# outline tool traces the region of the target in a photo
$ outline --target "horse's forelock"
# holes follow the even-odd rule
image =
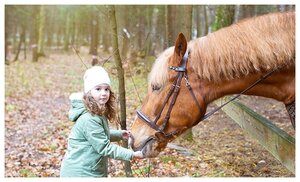
[[[168,61],[170,57],[173,53],[174,51],[174,47],[171,47],[167,49],[162,53],[160,54],[153,65],[150,73],[148,77],[148,88],[151,88],[151,85],[158,85],[163,86],[166,82],[168,78],[168,73],[167,75],[168,67]]]

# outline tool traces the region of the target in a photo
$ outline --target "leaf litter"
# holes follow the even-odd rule
[[[67,139],[73,124],[67,117],[69,106],[68,96],[72,92],[80,91],[82,87],[82,76],[85,70],[83,66],[76,56],[71,54],[53,54],[48,57],[42,58],[38,63],[22,60],[5,67],[5,177],[59,177],[60,166],[67,146]],[[167,148],[155,158],[131,161],[131,166],[134,177],[233,177],[237,176],[256,177],[294,177],[295,175],[290,172],[244,131],[240,128],[223,113],[219,112],[210,118],[200,123],[193,128],[193,141],[188,141],[181,137],[173,141],[173,145],[188,149],[190,153],[186,154],[173,147]],[[274,121],[278,126],[294,136],[294,131],[290,126],[288,118],[282,106],[278,102],[263,98],[251,98],[244,96],[240,99],[261,114]],[[136,92],[132,84],[132,78],[126,76],[127,122],[129,129],[135,115],[135,111],[141,104],[136,98]],[[109,159],[109,177],[125,177],[124,164],[120,161]],[[133,77],[141,98],[145,97],[147,85],[147,74],[134,74]],[[113,64],[109,63],[106,68],[111,72],[115,72]],[[90,55],[84,54],[85,60],[91,60]],[[117,90],[116,81],[112,89]],[[116,75],[112,74],[113,80],[117,80]]]

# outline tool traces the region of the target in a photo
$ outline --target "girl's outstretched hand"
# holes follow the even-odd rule
[[[143,153],[140,151],[135,151],[133,154],[133,159],[143,159],[144,157]]]
[[[126,140],[127,141],[131,135],[130,131],[125,130],[121,130],[123,131],[122,134],[122,140]]]

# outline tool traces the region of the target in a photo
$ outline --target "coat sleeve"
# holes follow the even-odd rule
[[[87,121],[86,120],[86,125],[84,133],[87,139],[92,146],[99,154],[104,156],[108,156],[114,159],[121,160],[131,160],[133,155],[133,151],[114,144],[111,144],[109,139],[105,132],[102,121],[100,122],[95,121],[97,120],[91,119]]]
[[[113,141],[118,141],[122,139],[122,134],[123,130],[115,130],[111,129],[110,132],[110,141],[115,142]]]

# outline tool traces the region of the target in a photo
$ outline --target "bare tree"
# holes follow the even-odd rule
[[[65,21],[66,25],[64,31],[64,50],[67,51],[69,50],[69,46],[70,42],[69,43],[70,30],[71,22],[70,18],[71,19],[70,11],[71,10],[67,9],[66,16],[66,23]]]
[[[191,5],[187,5],[183,6],[183,11],[182,15],[183,15],[181,18],[181,29],[180,31],[184,33],[184,34],[187,39],[187,40],[191,40],[192,38],[192,20],[193,10],[193,6]]]
[[[221,5],[217,7],[215,19],[213,26],[213,31],[215,31],[223,27],[225,27],[231,25],[233,23],[234,19],[235,6],[231,5]]]
[[[38,51],[37,49],[38,53],[38,56],[45,56],[44,49],[44,43],[45,27],[45,20],[46,16],[45,7],[44,5],[41,5],[39,10],[38,25]]]
[[[90,28],[91,26],[90,30],[91,40],[89,53],[92,55],[96,56],[98,55],[98,51],[99,35],[99,19],[98,12],[93,9],[91,9],[91,13]]]
[[[33,9],[32,12],[32,18],[33,16],[32,21],[33,19],[31,34],[31,44],[32,56],[32,60],[33,62],[37,62],[38,60],[38,47],[37,49],[38,45],[37,46],[38,38],[38,25],[37,21],[38,23],[39,10],[39,6],[33,6],[32,9]]]
[[[114,50],[114,54],[113,54],[117,70],[118,76],[119,90],[120,112],[120,123],[122,131],[127,129],[126,122],[126,104],[125,89],[124,70],[122,66],[122,62],[119,51],[118,40],[117,24],[115,12],[115,7],[116,6],[112,5],[108,7],[108,13],[110,21],[110,25],[112,32],[112,46]],[[126,176],[132,176],[132,173],[129,161],[125,161],[125,168]],[[127,141],[123,141],[123,147],[128,147],[128,145]]]

